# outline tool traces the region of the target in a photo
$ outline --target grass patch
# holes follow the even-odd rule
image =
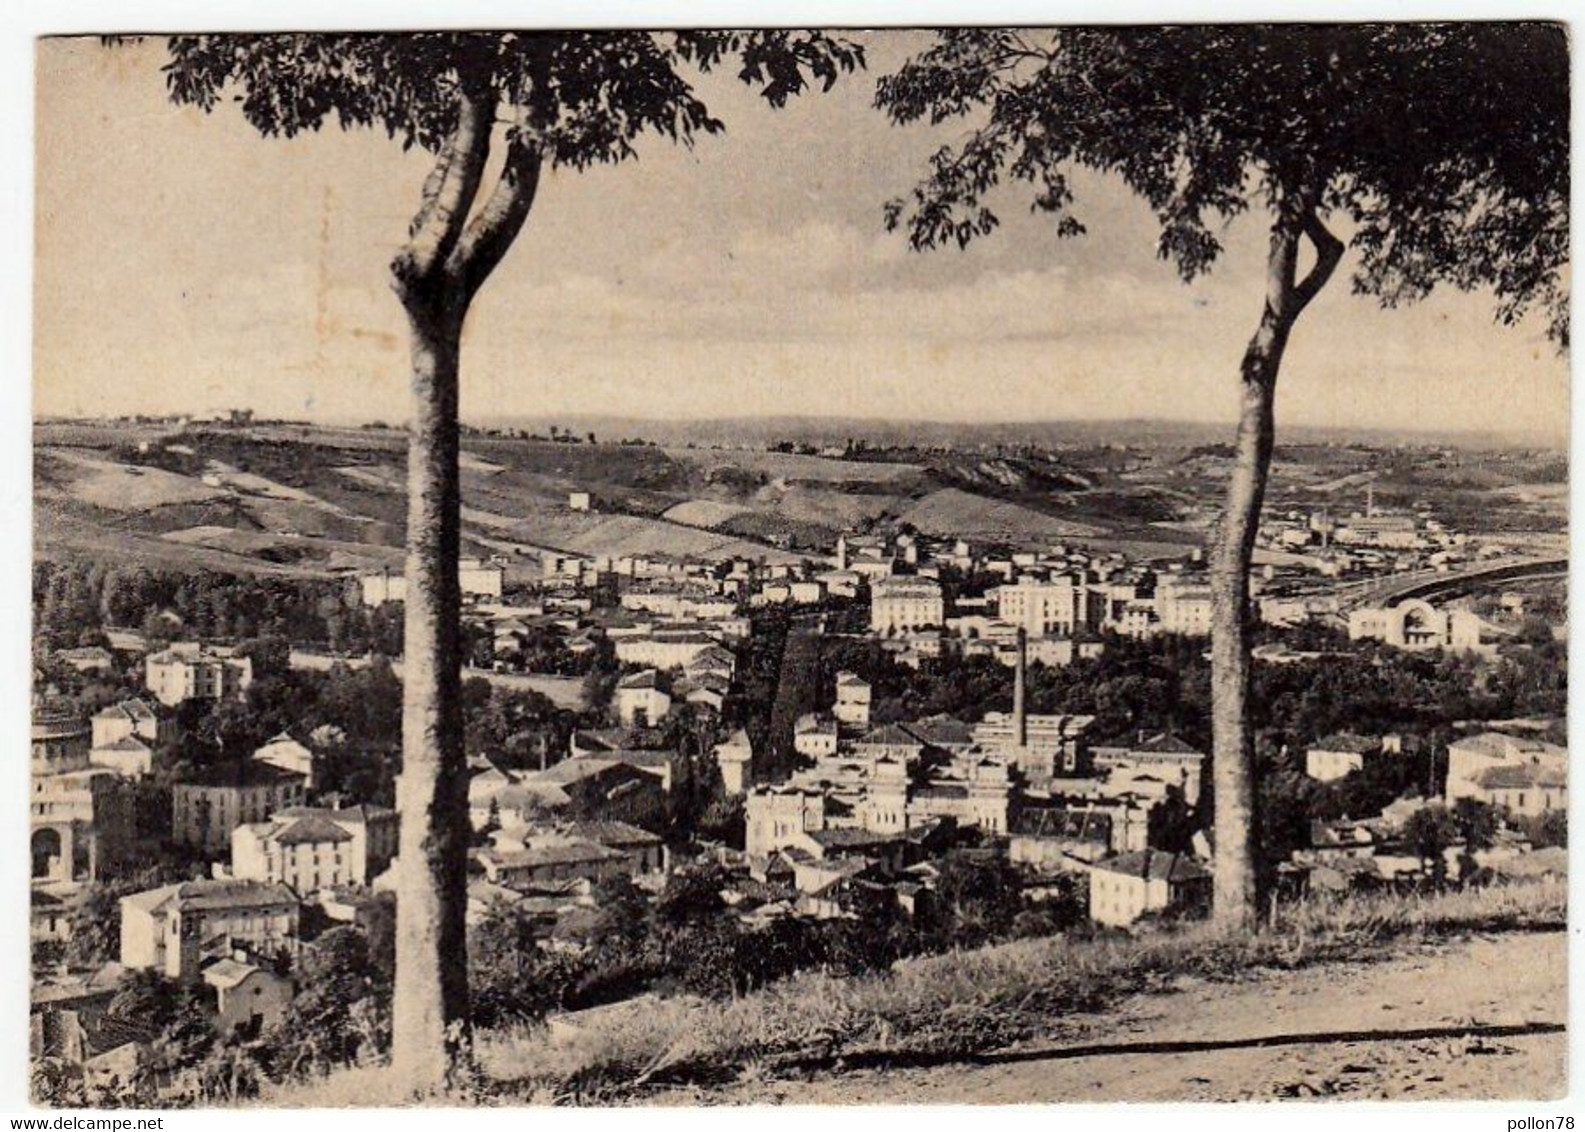
[[[466,1104],[609,1103],[639,1098],[664,1085],[726,1083],[746,1072],[765,1075],[839,1065],[933,1062],[993,1051],[1046,1033],[1063,1018],[1101,1012],[1130,995],[1169,988],[1178,978],[1231,979],[1259,970],[1293,969],[1319,963],[1381,959],[1384,944],[1479,932],[1560,929],[1566,925],[1566,882],[1551,880],[1442,894],[1318,897],[1283,908],[1276,923],[1250,936],[1230,936],[1205,923],[1191,923],[1141,934],[1082,940],[1055,937],[906,960],[885,974],[844,979],[810,971],[733,1001],[663,1000],[641,1011],[590,1019],[573,1028],[544,1026],[480,1035],[478,1087],[444,1099]],[[382,1081],[377,1070],[358,1070],[276,1091],[265,1103],[315,1105],[400,1103],[397,1083]]]

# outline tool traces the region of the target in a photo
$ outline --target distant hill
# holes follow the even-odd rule
[[[734,417],[690,420],[665,420],[604,416],[505,416],[480,418],[473,423],[486,427],[545,432],[552,423],[581,436],[592,431],[601,439],[642,438],[663,445],[744,445],[759,447],[782,440],[819,446],[841,445],[852,438],[878,447],[1034,445],[1053,447],[1125,446],[1134,447],[1190,447],[1231,442],[1234,422],[1202,422],[1155,419],[1087,420],[976,423],[809,416]],[[1510,432],[1498,429],[1462,432],[1283,424],[1279,439],[1284,443],[1317,444],[1362,444],[1378,447],[1434,445],[1477,450],[1508,448],[1568,449],[1567,436]]]

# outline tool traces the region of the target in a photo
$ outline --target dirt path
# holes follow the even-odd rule
[[[1140,996],[1055,1038],[975,1063],[915,1069],[869,1070],[812,1079],[745,1081],[723,1093],[688,1098],[705,1102],[818,1104],[869,1103],[1017,1103],[1279,1099],[1538,1099],[1559,1097],[1566,1089],[1567,946],[1564,932],[1491,936],[1421,945],[1376,964],[1345,964],[1266,974],[1235,985],[1184,981],[1175,993]]]

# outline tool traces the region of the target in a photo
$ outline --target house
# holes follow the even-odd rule
[[[1307,750],[1305,766],[1307,776],[1322,782],[1329,782],[1339,780],[1356,771],[1363,769],[1368,759],[1384,753],[1395,753],[1402,749],[1398,736],[1370,737],[1349,733],[1339,733],[1325,738]]]
[[[317,785],[316,756],[312,750],[284,731],[254,751],[253,758],[261,763],[267,764],[300,776],[304,779],[308,790],[313,791]]]
[[[587,491],[571,491],[568,497],[568,508],[575,512],[588,512],[592,510],[592,500],[591,493]]]
[[[134,737],[152,745],[159,745],[174,738],[174,720],[159,714],[142,699],[132,698],[102,709],[91,718],[92,746],[96,748],[107,747],[123,738]]]
[[[633,865],[627,854],[586,840],[557,838],[540,841],[521,847],[488,847],[477,852],[477,860],[488,882],[511,888],[528,888],[575,879],[597,880],[629,874]]]
[[[794,727],[794,750],[807,758],[816,759],[833,756],[837,753],[839,733],[837,720],[829,716],[811,712],[798,717]]]
[[[722,778],[724,791],[729,796],[742,795],[752,782],[752,764],[753,750],[745,729],[739,728],[725,741],[715,747],[714,752]]]
[[[156,1039],[157,1033],[153,1027],[141,1022],[119,1018],[103,1011],[49,1007],[30,1015],[29,1039],[30,1053],[35,1058],[50,1058],[81,1067],[85,1084],[98,1088],[115,1088],[130,1083],[137,1072],[141,1051]]]
[[[646,669],[621,678],[616,686],[614,697],[618,717],[625,726],[649,727],[658,724],[670,711],[671,695],[659,686],[658,673],[653,669]]]
[[[233,956],[217,960],[202,968],[202,980],[216,995],[215,1029],[222,1035],[236,1034],[247,1039],[256,1038],[264,1028],[278,1021],[285,1013],[295,994],[294,982],[287,976],[276,973],[271,967],[249,961],[242,951]]]
[[[203,958],[218,954],[227,954],[240,945],[265,954],[295,949],[300,907],[296,895],[283,885],[247,880],[189,880],[121,897],[120,963],[130,969],[151,969],[177,980],[195,981],[200,977]]]
[[[103,746],[97,746],[90,750],[89,758],[92,765],[113,771],[124,778],[137,779],[153,771],[154,751],[144,740],[130,734]]]
[[[113,657],[109,651],[99,646],[63,649],[57,652],[56,656],[59,661],[79,672],[100,672],[109,671],[113,665]]]
[[[633,875],[655,874],[665,872],[668,864],[667,852],[663,841],[658,835],[624,822],[616,821],[589,821],[574,823],[565,830],[570,839],[586,841],[623,853],[627,858]]]
[[[638,825],[653,824],[665,810],[665,789],[658,775],[613,759],[592,756],[566,759],[542,771],[526,773],[496,794],[496,804],[504,819],[516,815],[525,821],[547,814],[578,820],[622,821]]]
[[[1146,849],[1095,863],[1090,870],[1090,917],[1097,923],[1120,927],[1131,925],[1147,913],[1173,911],[1193,914],[1208,906],[1211,893],[1211,873],[1187,854]]]
[[[1553,744],[1490,730],[1452,742],[1448,747],[1446,800],[1450,807],[1465,797],[1506,809],[1519,816],[1534,816],[1567,807],[1568,749]]]
[[[285,884],[304,897],[331,887],[368,884],[391,863],[398,849],[399,821],[396,811],[378,806],[361,806],[344,809],[292,807],[281,810],[268,821],[239,825],[231,835],[233,877]]]
[[[221,700],[240,696],[252,682],[252,663],[249,657],[235,655],[233,650],[190,642],[172,644],[162,652],[148,656],[145,661],[145,685],[155,698],[169,707],[175,707],[190,700]]]
[[[172,795],[172,836],[175,841],[212,854],[229,848],[232,831],[243,824],[265,821],[279,810],[306,804],[306,778],[266,763],[250,761],[221,764],[198,772],[189,780],[175,784]]]

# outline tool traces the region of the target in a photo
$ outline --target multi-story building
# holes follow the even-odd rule
[[[114,771],[90,764],[90,727],[69,708],[35,703],[31,729],[30,857],[32,885],[62,893],[115,873],[125,861],[133,840],[132,800]]]
[[[894,636],[944,626],[946,613],[944,596],[940,583],[931,579],[919,577],[891,577],[877,580],[871,585],[871,631],[880,635]]]
[[[1549,743],[1490,730],[1449,744],[1446,801],[1451,806],[1466,797],[1508,810],[1517,815],[1529,817],[1567,808],[1568,749]]]
[[[349,885],[368,886],[396,856],[399,828],[397,811],[381,807],[361,806],[343,809],[292,807],[280,811],[267,821],[240,825],[231,834],[233,877],[284,884],[305,897],[321,890]]]
[[[1158,579],[1154,600],[1158,631],[1189,636],[1207,636],[1211,634],[1212,606],[1211,590],[1208,584],[1199,580],[1170,574]]]
[[[190,700],[222,700],[240,695],[252,682],[251,658],[235,655],[232,649],[185,642],[171,644],[167,649],[145,658],[146,687],[163,704],[174,707]]]
[[[796,836],[825,828],[825,796],[820,790],[783,786],[753,788],[747,794],[745,810],[745,850],[750,857],[764,857],[790,843]]]
[[[835,703],[833,707],[833,714],[840,725],[856,728],[867,728],[869,724],[872,698],[872,688],[870,684],[851,672],[838,672],[835,682]]]
[[[295,950],[300,908],[296,895],[283,885],[253,881],[216,879],[180,882],[126,896],[121,899],[120,963],[131,969],[151,969],[176,980],[197,981],[205,959],[230,954],[238,945],[267,954]]]
[[[733,662],[731,653],[720,645],[713,637],[697,630],[672,631],[659,629],[614,639],[615,658],[624,664],[646,666],[661,669],[689,669],[706,657],[715,657],[726,662],[729,677]]]
[[[306,778],[266,763],[251,761],[224,764],[195,774],[192,779],[173,786],[172,811],[172,834],[174,841],[212,854],[228,849],[233,829],[244,824],[263,822],[281,810],[306,803]]]
[[[1161,784],[1162,790],[1175,787],[1191,805],[1199,800],[1206,754],[1170,731],[1146,738],[1141,734],[1138,741],[1128,746],[1116,745],[1095,748],[1093,754],[1096,768],[1107,772],[1113,785],[1142,785],[1147,779]],[[1136,791],[1143,794],[1156,793],[1147,787]]]
[[[1071,636],[1077,628],[1087,624],[1086,600],[1088,592],[1085,586],[1067,578],[1048,581],[1023,580],[1015,584],[997,587],[994,592],[1001,621],[1024,629],[1031,638],[1051,636]]]

